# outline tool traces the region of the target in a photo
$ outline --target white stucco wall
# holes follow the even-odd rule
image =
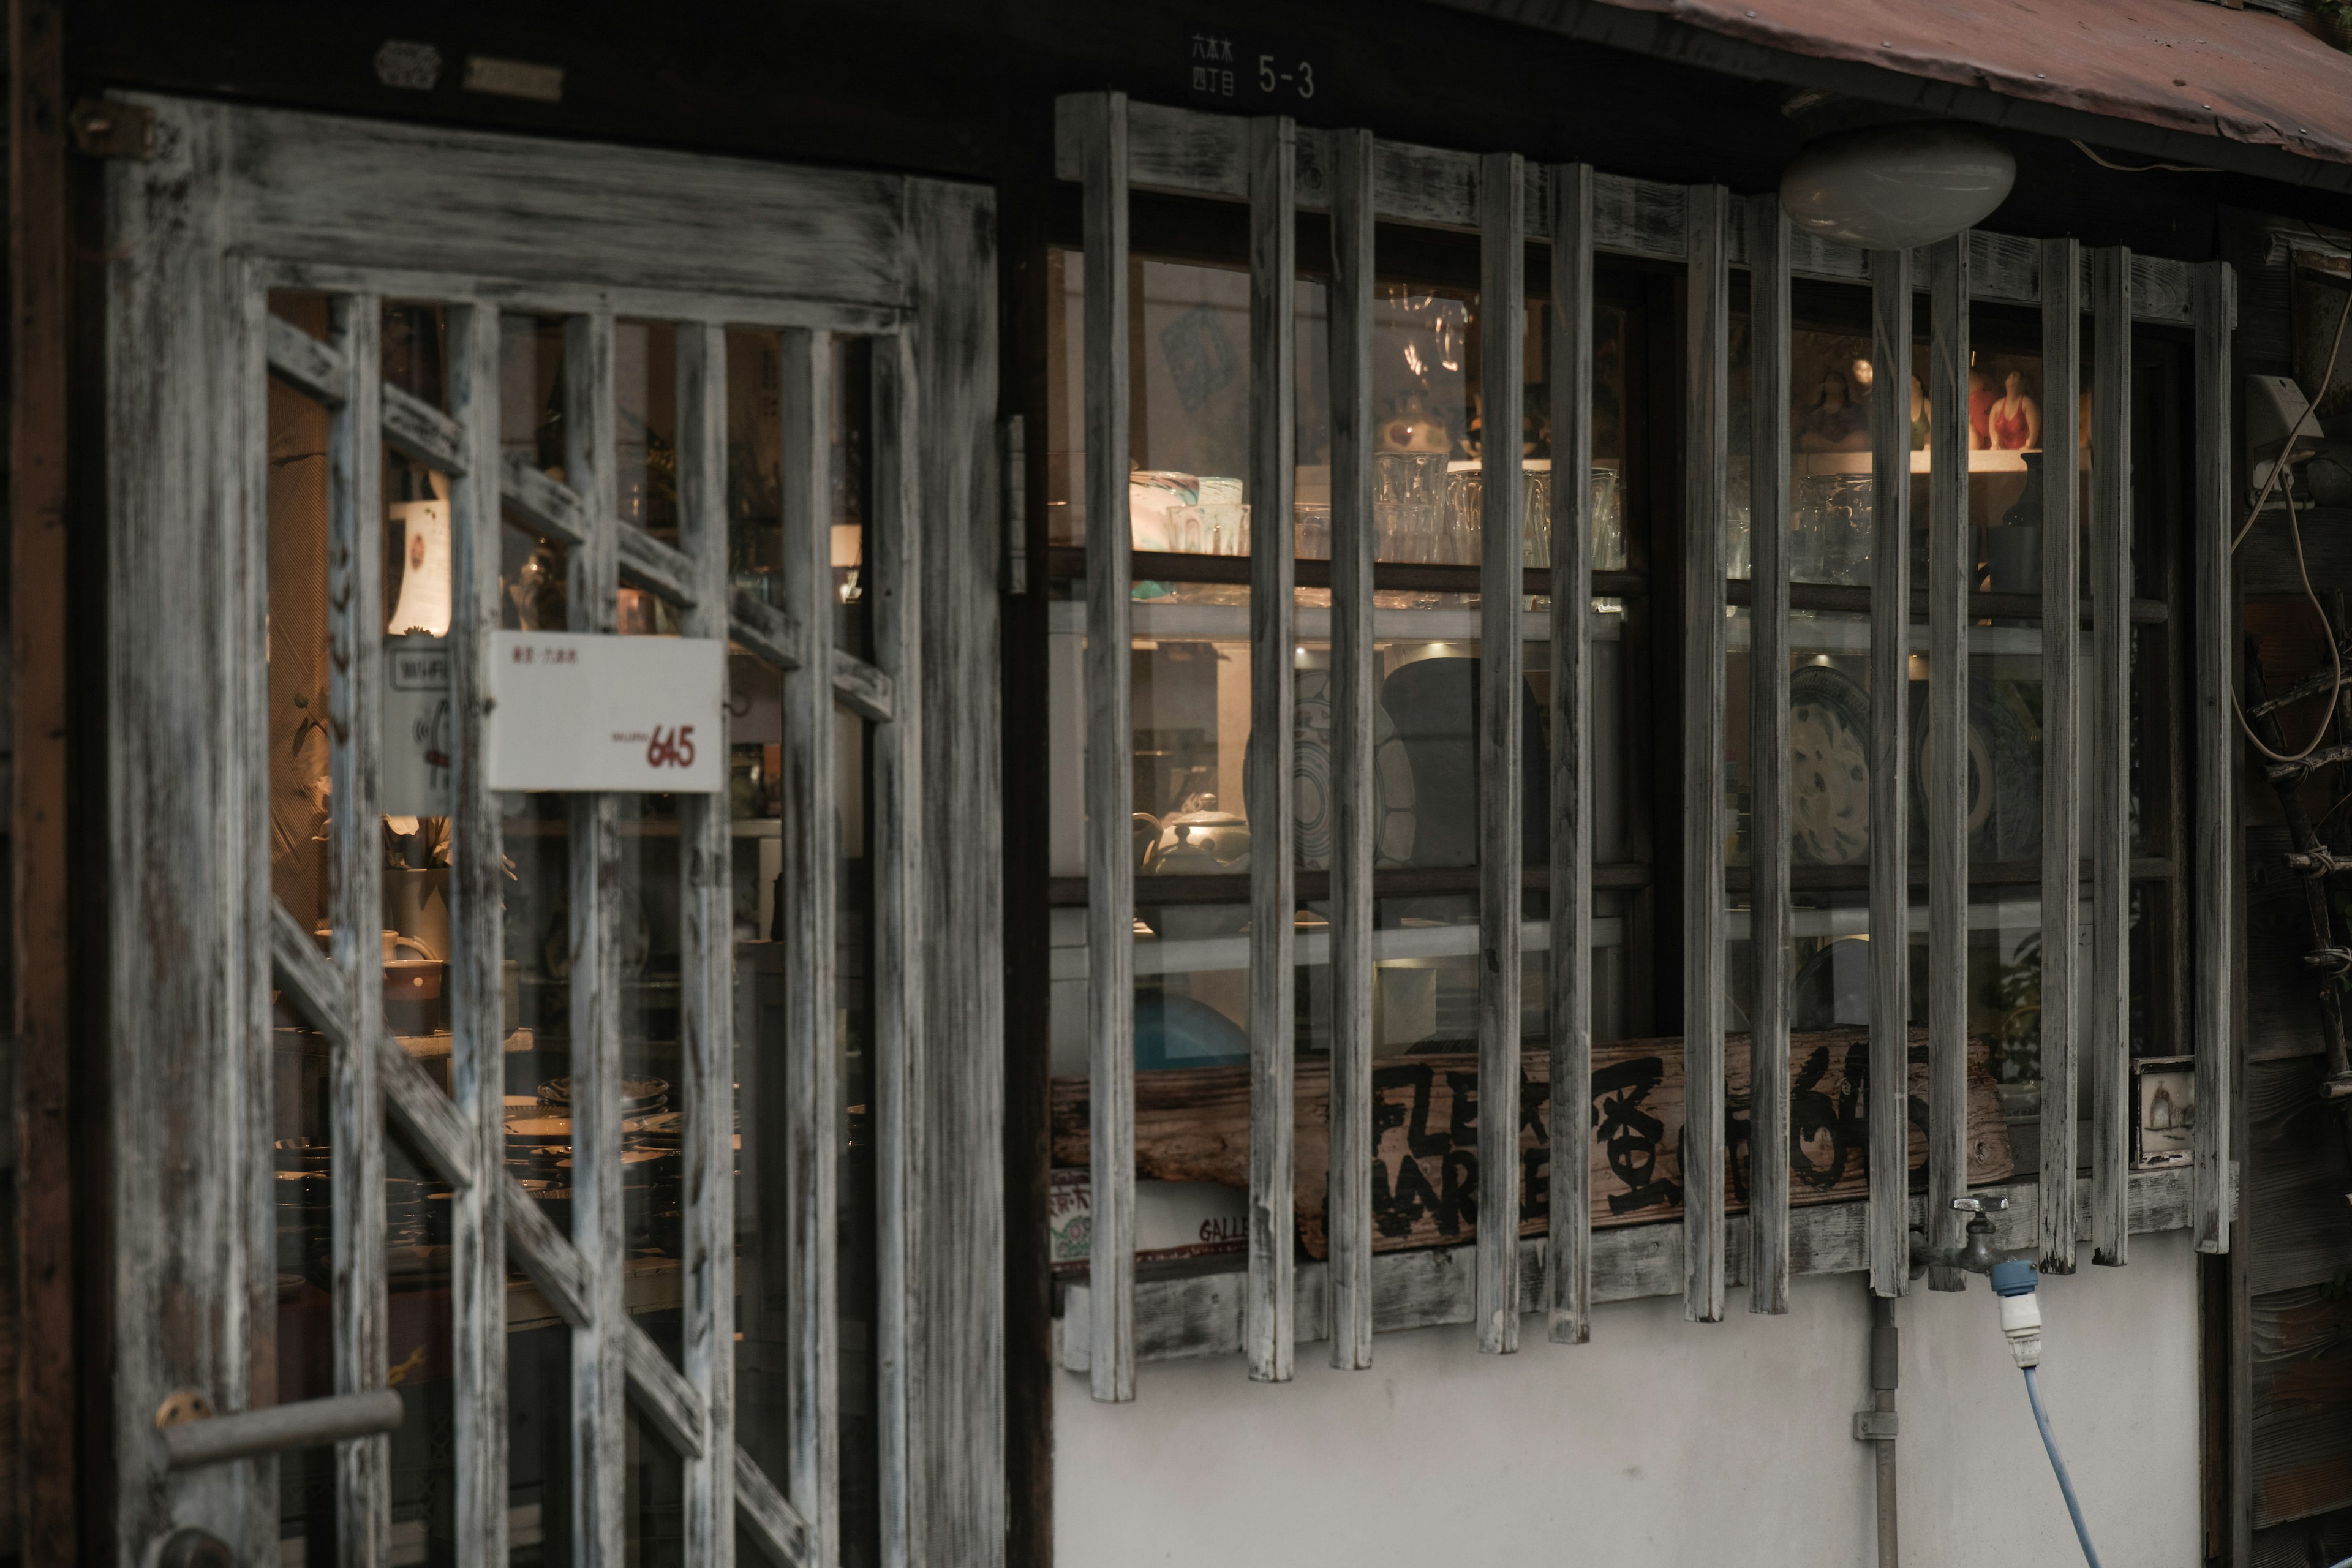
[[[1406,1563],[1549,1563],[1811,1568],[1875,1562],[1871,1454],[1850,1436],[1852,1414],[1867,1403],[1868,1310],[1861,1275],[1798,1280],[1787,1318],[1753,1317],[1736,1289],[1721,1325],[1686,1324],[1677,1300],[1603,1306],[1588,1346],[1551,1346],[1531,1317],[1517,1356],[1480,1356],[1468,1325],[1381,1337],[1371,1372],[1333,1372],[1320,1346],[1301,1345],[1296,1383],[1250,1385],[1238,1358],[1143,1365],[1133,1405],[1095,1405],[1081,1374],[1055,1377],[1055,1561],[1066,1568],[1150,1563],[1210,1568]],[[2196,1268],[2186,1233],[2133,1237],[2131,1266],[2044,1280],[2044,1396],[2104,1561],[2141,1568],[2194,1568],[2200,1561]],[[1961,1295],[1917,1294],[1901,1302],[1901,1521],[1905,1568],[2068,1568],[2082,1562],[1983,1280]]]

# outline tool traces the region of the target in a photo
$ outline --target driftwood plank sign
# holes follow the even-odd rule
[[[1465,1242],[1475,1236],[1478,1180],[1475,1056],[1465,1054],[1389,1058],[1374,1068],[1373,1245],[1381,1251]],[[1591,1110],[1592,1224],[1602,1226],[1674,1219],[1682,1214],[1683,1051],[1678,1037],[1620,1042],[1595,1047]],[[1853,1200],[1866,1194],[1868,1032],[1847,1028],[1791,1037],[1790,1200],[1799,1205]],[[1137,1174],[1140,1179],[1247,1185],[1249,1141],[1246,1069],[1217,1068],[1139,1073],[1136,1091]],[[1301,1237],[1311,1257],[1325,1256],[1328,1073],[1320,1061],[1299,1066],[1296,1095],[1297,1189]],[[1519,1118],[1521,1234],[1542,1234],[1549,1223],[1549,1058],[1541,1047],[1522,1053]],[[1979,1185],[2013,1175],[2014,1161],[1983,1042],[1969,1047],[1969,1182]],[[1748,1037],[1727,1039],[1727,1202],[1734,1212],[1746,1208],[1749,1099]],[[1085,1165],[1088,1155],[1086,1079],[1056,1078],[1053,1091],[1054,1160],[1057,1165]],[[1927,1076],[1926,1032],[1914,1029],[1910,1044],[1909,1167],[1924,1168]]]

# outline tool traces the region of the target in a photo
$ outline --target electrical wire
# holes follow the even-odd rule
[[[2160,171],[2188,173],[2220,173],[2219,168],[2188,165],[2162,162],[2138,166],[2122,164],[2105,158],[2082,141],[2074,140],[2072,143],[2087,157],[2102,167],[2116,172],[2137,173]]]
[[[2039,1391],[2035,1367],[2028,1366],[2023,1369],[2025,1383],[2037,1426],[2055,1475],[2089,1568],[2100,1568],[2100,1561],[2090,1539],[2081,1508],[2068,1472],[2059,1454]]]
[[[2232,710],[2249,743],[2274,763],[2298,763],[2316,750],[2327,733],[2337,695],[2346,682],[2341,657],[2333,628],[2311,585],[2291,482],[2283,492],[2291,538],[2305,594],[2326,628],[2333,671],[2327,704],[2309,742],[2293,754],[2274,751],[2252,731],[2238,690],[2231,690]],[[2316,403],[2306,401],[2306,406],[2288,434],[2246,521],[2232,539],[2231,554],[2235,553],[2255,524],[2288,467],[2296,443],[2315,414]],[[2341,312],[2319,385],[2322,397],[2331,384],[2347,324],[2352,322],[2352,300]]]

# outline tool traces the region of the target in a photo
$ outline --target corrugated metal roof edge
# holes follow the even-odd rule
[[[2202,129],[2150,121],[2135,112],[2099,112],[2007,90],[1984,79],[1969,84],[1854,58],[1806,52],[1689,23],[1657,12],[1631,9],[1596,0],[1434,0],[1437,4],[1731,76],[1821,88],[1874,102],[2132,152],[2164,161],[2209,165],[2296,185],[2352,193],[2352,163],[2314,149],[2298,153],[2280,140],[2251,141],[2228,136],[2219,122]]]

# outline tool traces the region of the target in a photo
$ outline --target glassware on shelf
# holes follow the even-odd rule
[[[1446,455],[1442,452],[1385,452],[1373,455],[1373,506],[1377,560],[1426,564],[1444,558],[1438,553],[1446,519]]]
[[[1874,517],[1871,478],[1866,474],[1826,474],[1808,476],[1801,482],[1792,545],[1792,577],[1800,582],[1866,585],[1871,582]]]
[[[1319,503],[1297,503],[1294,507],[1294,547],[1296,555],[1300,559],[1327,560],[1330,559],[1330,506]]]
[[[1591,496],[1594,530],[1594,570],[1623,571],[1627,563],[1620,476],[1613,467],[1596,467],[1591,470]]]

